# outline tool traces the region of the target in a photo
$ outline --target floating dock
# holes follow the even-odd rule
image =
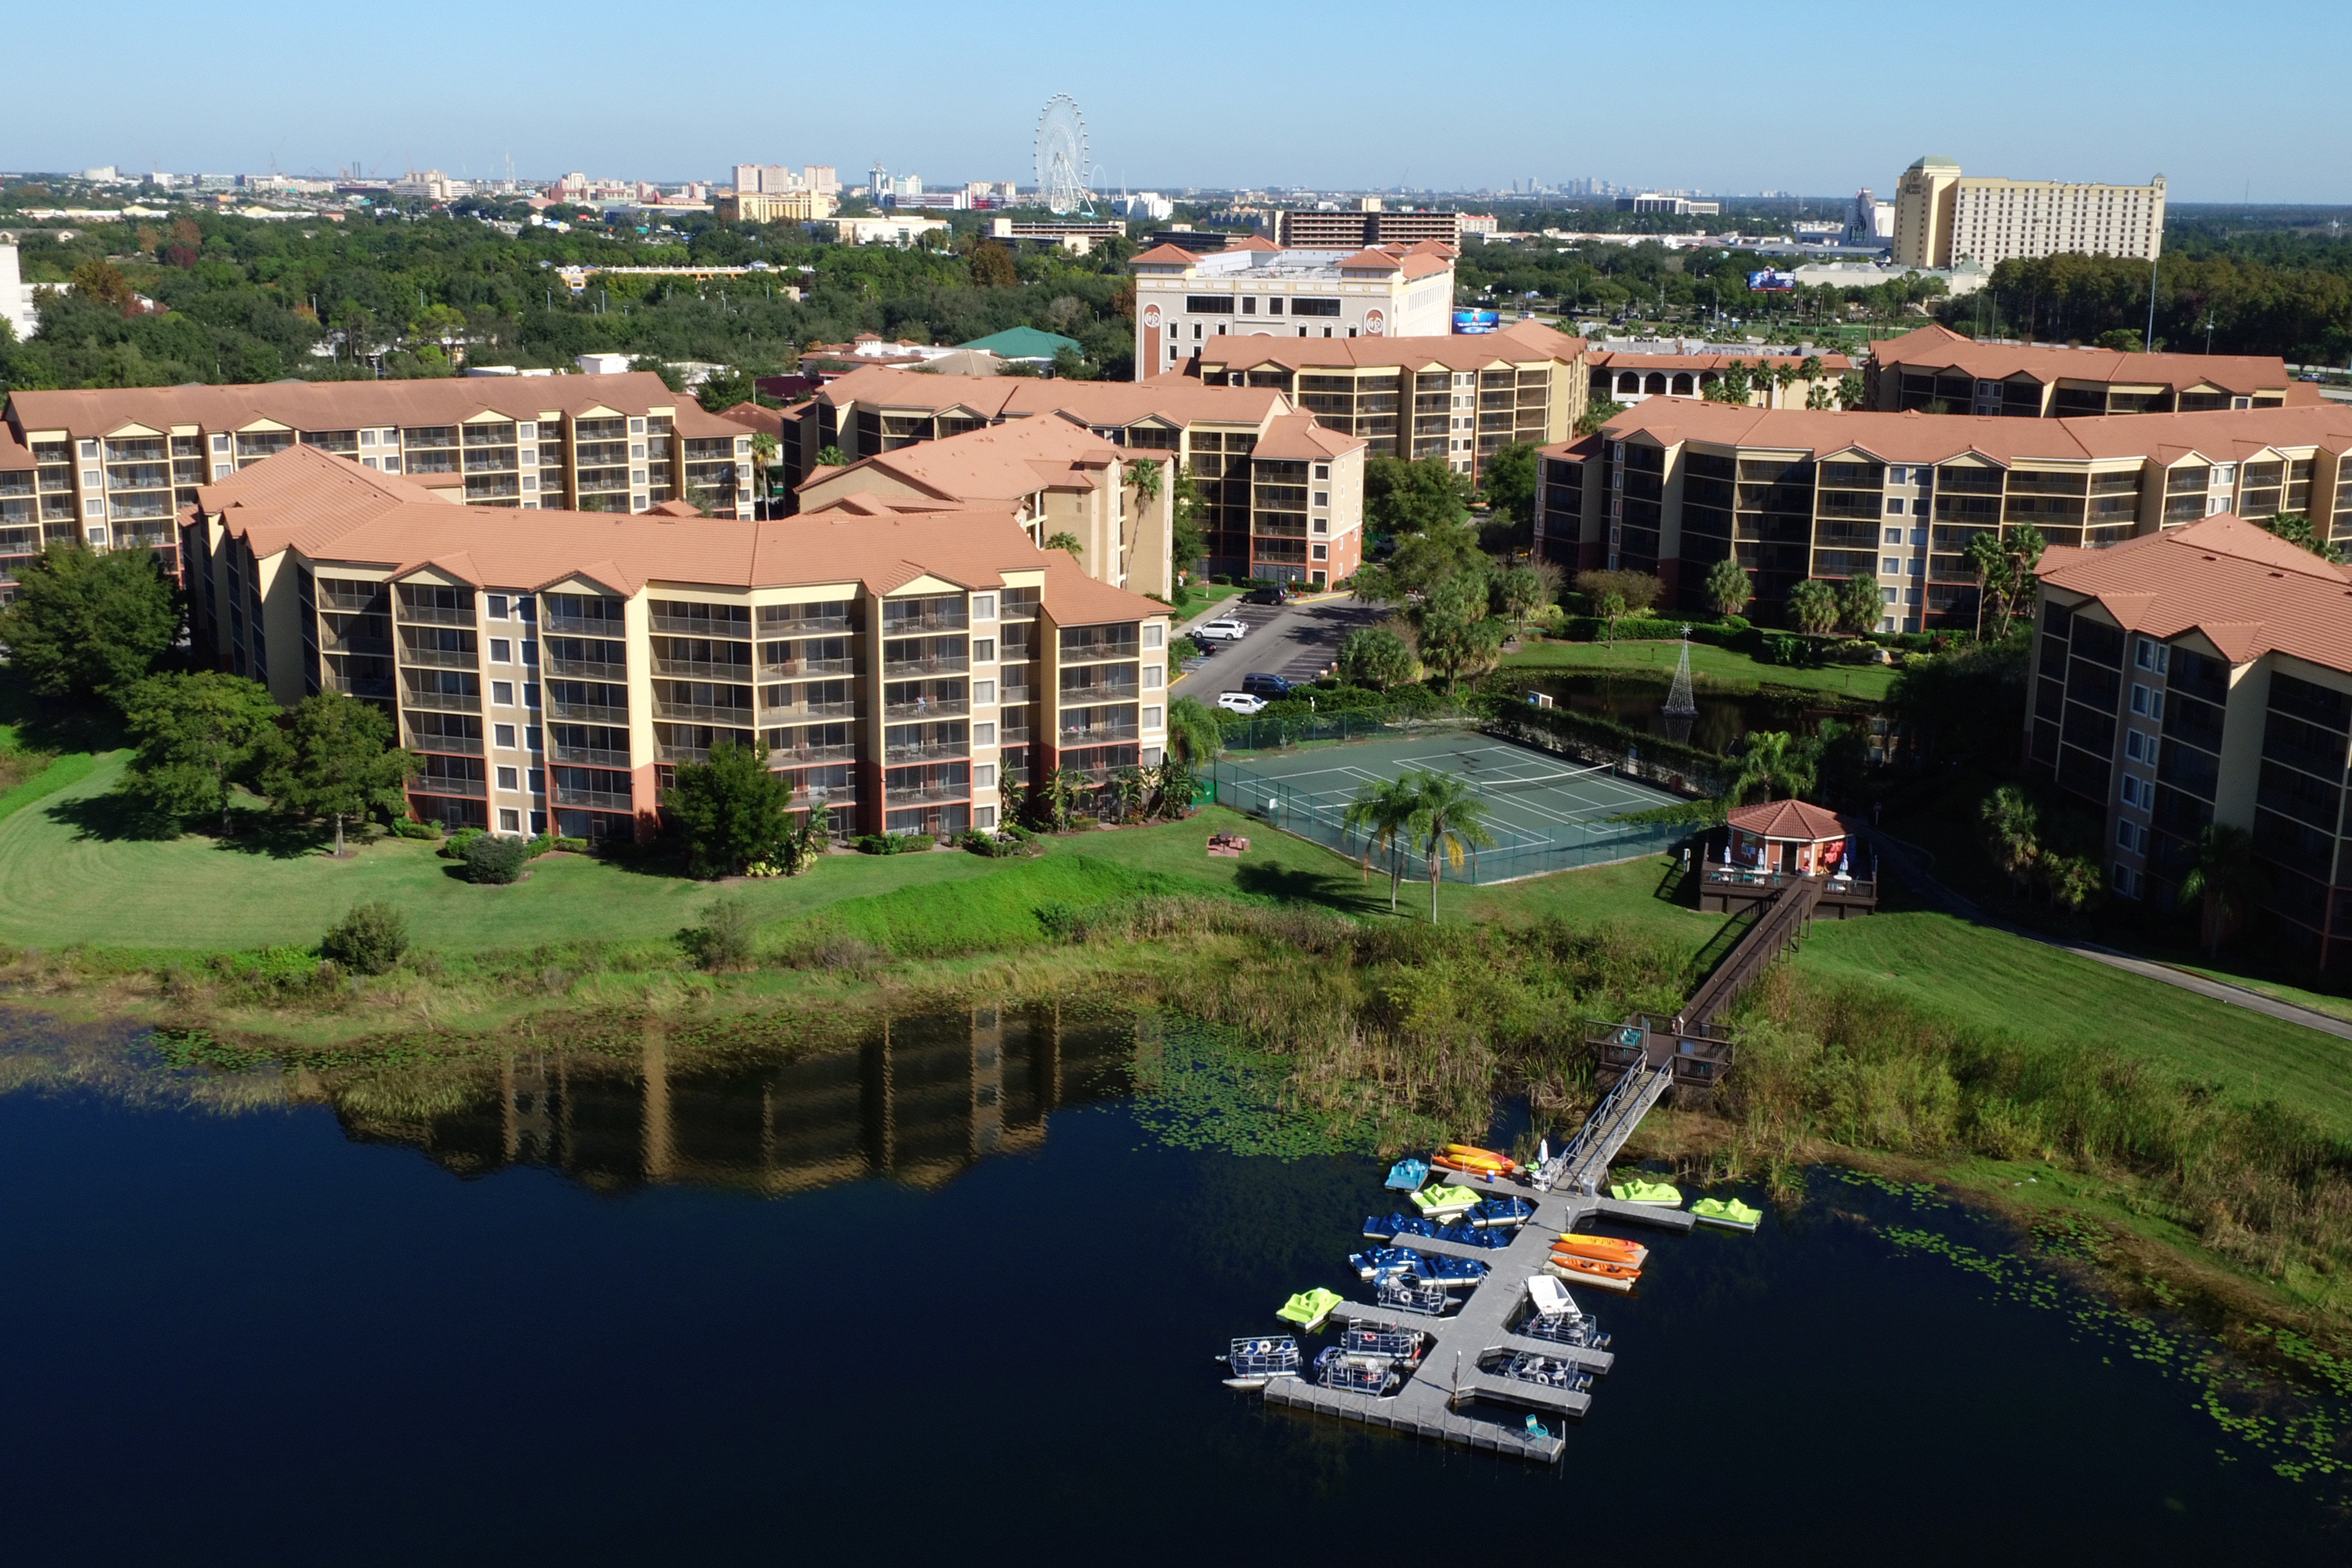
[[[1528,1307],[1526,1282],[1549,1261],[1551,1239],[1591,1218],[1651,1226],[1687,1234],[1694,1218],[1680,1209],[1632,1204],[1575,1192],[1540,1194],[1513,1183],[1453,1175],[1448,1179],[1477,1190],[1522,1197],[1537,1210],[1507,1247],[1486,1249],[1409,1234],[1396,1237],[1392,1244],[1423,1252],[1475,1259],[1490,1270],[1456,1311],[1438,1318],[1384,1307],[1344,1303],[1332,1312],[1333,1320],[1418,1331],[1432,1342],[1403,1385],[1387,1397],[1323,1388],[1306,1377],[1274,1379],[1263,1390],[1267,1402],[1549,1464],[1564,1452],[1564,1435],[1535,1438],[1502,1409],[1534,1412],[1549,1426],[1560,1427],[1562,1416],[1581,1416],[1590,1407],[1591,1395],[1496,1376],[1480,1371],[1478,1362],[1491,1352],[1533,1351],[1605,1375],[1613,1364],[1613,1354],[1514,1335],[1509,1326]],[[1593,1301],[1595,1292],[1584,1292],[1579,1305]]]

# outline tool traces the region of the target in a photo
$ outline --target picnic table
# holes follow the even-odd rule
[[[1210,835],[1207,841],[1207,852],[1212,857],[1238,858],[1248,850],[1250,841],[1247,838],[1220,831]]]

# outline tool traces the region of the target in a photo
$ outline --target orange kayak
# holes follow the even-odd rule
[[[1622,1281],[1629,1285],[1640,1277],[1641,1269],[1626,1264],[1554,1251],[1550,1260],[1553,1266],[1576,1274],[1601,1281]]]
[[[1433,1166],[1460,1174],[1475,1176],[1489,1179],[1497,1178],[1506,1174],[1503,1168],[1496,1166],[1462,1159],[1452,1155],[1441,1154],[1431,1156],[1430,1163]]]
[[[1643,1245],[1613,1238],[1591,1235],[1573,1234],[1562,1236],[1551,1244],[1551,1252],[1628,1266],[1638,1269],[1645,1262],[1649,1249]]]
[[[1518,1168],[1515,1161],[1498,1153],[1470,1145],[1446,1145],[1441,1152],[1444,1155],[1456,1159],[1489,1165],[1501,1172],[1509,1173]]]
[[[1639,1270],[1618,1269],[1612,1275],[1589,1271],[1611,1267],[1578,1259],[1555,1255],[1542,1270],[1550,1276],[1581,1287],[1596,1287],[1620,1292],[1630,1292]]]

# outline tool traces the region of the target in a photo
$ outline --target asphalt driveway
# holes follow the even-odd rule
[[[1202,645],[1213,649],[1206,664],[1176,682],[1171,696],[1191,696],[1211,705],[1221,692],[1240,689],[1244,675],[1259,673],[1277,674],[1294,681],[1310,681],[1336,663],[1339,643],[1349,631],[1380,622],[1389,612],[1342,595],[1280,606],[1245,605],[1230,600],[1207,620],[1226,614],[1249,625],[1249,632],[1238,642]]]

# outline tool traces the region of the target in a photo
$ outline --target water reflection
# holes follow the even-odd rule
[[[1750,730],[1771,730],[1812,735],[1823,718],[1836,716],[1838,710],[1767,694],[1728,694],[1700,689],[1694,693],[1696,715],[1669,716],[1664,710],[1671,689],[1670,675],[1650,678],[1611,674],[1529,674],[1524,689],[1546,692],[1561,706],[1724,756]]]

